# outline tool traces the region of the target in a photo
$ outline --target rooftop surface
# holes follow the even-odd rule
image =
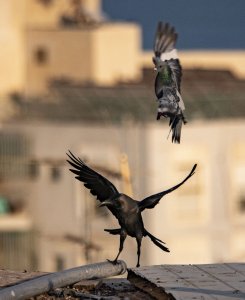
[[[127,119],[137,122],[154,122],[156,117],[157,104],[155,97],[153,88],[155,75],[153,69],[143,69],[143,77],[140,82],[128,83],[122,83],[113,87],[101,87],[89,85],[83,85],[63,79],[57,80],[51,84],[48,95],[37,97],[34,99],[25,99],[17,96],[13,96],[13,101],[17,109],[17,113],[14,117],[14,120],[25,121],[34,121],[47,120],[53,122],[57,121],[68,122],[87,122],[105,124],[115,124]],[[244,99],[245,89],[245,80],[238,79],[230,72],[226,70],[214,70],[188,69],[183,71],[182,94],[186,108],[186,116],[187,120],[198,119],[210,119],[241,118],[245,117],[245,103]]]
[[[144,299],[188,300],[197,299],[203,300],[210,299],[225,300],[245,299],[245,263],[226,263],[222,264],[190,265],[162,265],[128,269],[128,278],[114,278],[98,280],[89,280],[77,283],[70,287],[62,288],[40,295],[37,299],[41,300],[48,299],[72,299]],[[35,277],[40,277],[46,273],[33,272],[31,273],[0,270],[0,290],[8,286],[17,284]]]

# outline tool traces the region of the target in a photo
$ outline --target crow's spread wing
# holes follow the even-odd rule
[[[167,190],[150,196],[144,199],[138,203],[138,204],[140,211],[143,211],[145,209],[150,209],[155,207],[155,205],[157,205],[162,197],[167,194],[173,191],[178,188],[188,180],[195,172],[195,170],[197,166],[197,164],[195,164],[192,169],[188,176],[180,183],[173,187]]]
[[[70,171],[74,173],[76,175],[75,178],[84,183],[84,186],[89,189],[91,194],[97,197],[98,200],[102,202],[108,199],[113,198],[119,195],[119,193],[115,186],[107,179],[95,171],[90,168],[79,158],[76,158],[70,151],[67,154],[70,160],[66,161],[75,169],[70,169]]]

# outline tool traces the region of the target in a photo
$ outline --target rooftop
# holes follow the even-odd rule
[[[36,299],[57,299],[69,297],[70,299],[143,299],[187,300],[196,299],[214,299],[218,300],[225,299],[245,299],[245,263],[227,263],[223,264],[187,265],[162,265],[128,269],[128,274],[127,278],[109,278],[86,280],[76,283],[76,279],[70,287],[61,287],[54,289],[50,288],[48,292],[40,294]],[[9,286],[13,288],[21,283],[30,281],[35,278],[44,278],[47,273],[33,272],[29,273],[25,271],[23,272],[0,270],[0,293]],[[106,269],[108,263],[102,263]],[[58,273],[52,273],[57,276]],[[52,279],[50,283],[52,286]]]
[[[18,112],[14,117],[15,120],[42,120],[72,122],[111,123],[119,123],[124,120],[129,119],[138,122],[151,122],[155,120],[155,117],[157,105],[153,89],[154,79],[155,74],[152,69],[144,69],[142,81],[135,83],[122,83],[113,87],[101,87],[89,85],[82,85],[78,83],[72,82],[67,79],[56,79],[50,86],[50,91],[48,95],[38,97],[34,99],[26,99],[17,95],[13,95],[12,98]],[[188,120],[195,119],[210,119],[241,118],[245,116],[245,103],[244,99],[245,89],[245,80],[238,79],[230,71],[222,70],[185,69],[183,73],[182,92],[183,97],[187,109],[186,114]]]

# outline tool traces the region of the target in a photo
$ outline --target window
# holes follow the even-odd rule
[[[46,49],[43,47],[39,47],[35,50],[34,55],[35,62],[39,65],[42,65],[47,64],[48,60],[48,53],[47,49]]]
[[[245,213],[245,193],[242,193],[240,196],[239,200],[238,204],[239,202],[239,210],[241,213]]]
[[[50,6],[52,4],[53,0],[38,0],[38,2],[39,2],[44,6]]]
[[[56,182],[60,180],[61,176],[61,172],[60,168],[56,166],[52,166],[51,169],[51,177],[52,181]]]
[[[63,257],[61,255],[57,255],[55,258],[55,265],[56,271],[61,271],[65,269],[65,261]]]
[[[235,208],[237,213],[244,216],[245,214],[245,163],[243,162],[239,162],[239,165],[236,166],[234,176],[233,178],[234,182],[234,189],[236,200]]]
[[[29,140],[23,135],[18,133],[8,132],[2,132],[0,135],[0,179],[7,179],[11,178],[11,180],[14,178],[22,178],[28,175],[28,154],[30,147]]]
[[[39,173],[39,165],[37,161],[33,160],[31,160],[29,164],[29,174],[30,178],[35,179],[38,177]]]

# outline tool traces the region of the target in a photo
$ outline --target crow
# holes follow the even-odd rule
[[[159,120],[161,116],[170,118],[169,126],[172,133],[172,142],[176,143],[180,143],[182,123],[187,123],[183,113],[185,106],[181,96],[180,83],[181,85],[182,70],[175,46],[177,38],[177,34],[174,28],[167,23],[159,22],[157,28],[154,41],[154,54],[153,61],[157,74],[155,80],[155,93],[157,98],[158,104],[157,120]]]
[[[148,236],[154,244],[164,251],[169,252],[169,249],[163,245],[165,243],[151,234],[145,229],[141,213],[146,209],[152,209],[157,205],[162,197],[178,188],[188,180],[194,173],[197,165],[195,164],[187,177],[181,182],[175,186],[162,192],[150,196],[140,201],[135,200],[125,194],[119,192],[115,186],[107,179],[92,169],[79,158],[75,157],[71,151],[67,154],[69,158],[67,161],[74,169],[69,170],[76,175],[75,178],[84,183],[84,186],[89,189],[91,194],[97,198],[101,202],[100,206],[106,206],[116,218],[120,226],[118,229],[103,229],[113,235],[120,235],[120,242],[119,251],[116,257],[113,261],[108,260],[116,265],[119,256],[123,249],[123,245],[127,235],[137,239],[137,263],[136,267],[140,267],[141,242],[143,237]]]

